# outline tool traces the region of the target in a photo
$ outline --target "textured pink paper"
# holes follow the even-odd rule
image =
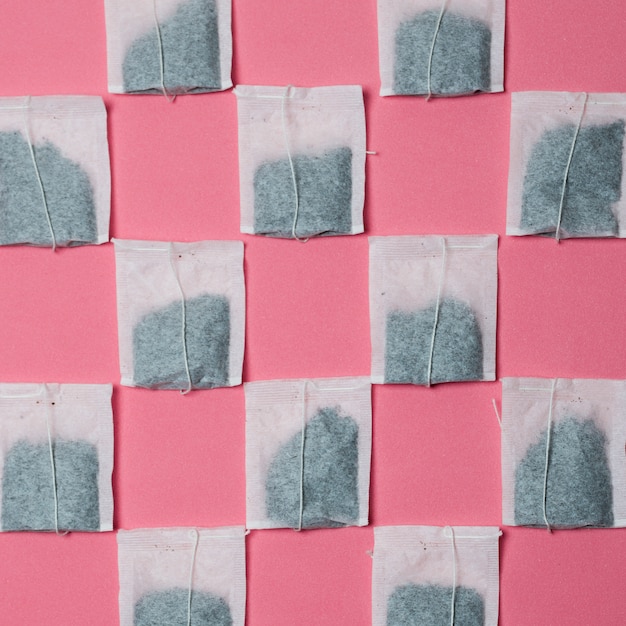
[[[364,85],[369,149],[379,153],[367,159],[365,235],[297,243],[240,235],[235,95],[229,92],[181,97],[172,105],[159,96],[108,95],[103,0],[0,0],[0,95],[89,94],[104,96],[109,116],[113,190],[112,237],[184,241],[239,238],[244,241],[248,312],[244,380],[368,375],[370,364],[366,235],[499,233],[498,376],[626,377],[626,333],[624,329],[626,249],[620,241],[554,241],[504,237],[507,180],[510,93],[491,94],[459,99],[379,98],[376,2],[311,0],[233,0],[234,84],[300,85],[360,84]],[[421,387],[394,386],[374,388],[371,517],[373,524],[498,525],[501,520],[499,431],[490,400],[501,396],[499,382]],[[243,387],[180,394],[116,387],[114,393],[116,448],[116,527],[244,524],[245,510]],[[113,248],[109,245],[68,250],[0,248],[0,381],[115,382],[119,380]],[[546,533],[542,530],[510,528],[501,539],[501,626],[619,626],[626,615],[626,529]],[[248,626],[368,626],[371,614],[371,527],[296,533],[290,530],[254,531],[248,538]],[[508,0],[505,90],[625,91],[626,4],[608,0]],[[0,623],[108,626],[118,624],[115,535],[4,534],[0,534]]]

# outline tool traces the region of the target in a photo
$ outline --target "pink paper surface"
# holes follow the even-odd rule
[[[244,380],[370,374],[367,235],[500,233],[499,272],[498,376],[625,377],[626,244],[622,241],[555,241],[504,237],[508,157],[510,90],[626,91],[626,4],[608,0],[508,0],[505,93],[455,99],[379,98],[376,1],[233,0],[234,83],[309,86],[362,83],[365,93],[369,149],[379,153],[367,159],[366,235],[298,242],[239,235],[236,100],[231,92],[180,97],[172,105],[160,96],[113,96],[107,93],[104,0],[0,0],[0,95],[102,94],[108,108],[113,182],[112,237],[173,240],[243,239],[246,254],[247,328]],[[490,400],[500,397],[500,383],[438,385],[432,389],[381,385],[373,390],[372,524],[499,525],[501,517],[499,430]],[[114,387],[116,445],[115,528],[179,525],[216,526],[245,523],[244,406],[243,387],[190,393],[156,392]],[[77,249],[0,248],[1,381],[118,382],[114,249],[108,244]],[[626,529],[562,531],[506,528],[501,543],[501,625],[620,625],[626,623]],[[248,538],[248,626],[366,626],[371,620],[371,558],[373,534],[371,527],[297,532],[289,530],[253,531]],[[112,626],[118,623],[115,534],[1,534],[0,542],[0,624]]]

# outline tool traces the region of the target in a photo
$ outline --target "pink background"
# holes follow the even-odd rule
[[[626,242],[613,240],[553,242],[539,238],[504,238],[510,93],[426,102],[419,98],[379,98],[376,0],[233,0],[234,83],[311,86],[361,83],[365,89],[369,149],[379,152],[367,162],[366,235],[310,241],[306,244],[239,235],[236,101],[231,92],[178,98],[173,105],[158,96],[114,96],[107,94],[104,0],[0,0],[0,95],[97,94],[104,96],[109,115],[113,192],[111,236],[122,238],[178,240],[244,239],[248,313],[244,380],[369,374],[370,360],[367,276],[367,234],[500,233],[498,376],[625,377]],[[432,387],[378,386],[373,391],[374,425],[371,512],[372,524],[500,524],[500,434],[490,401],[501,396],[499,382]],[[116,441],[115,495],[117,528],[181,525],[214,526],[245,523],[243,387],[188,394],[115,387],[114,398]],[[109,382],[119,380],[113,245],[76,249],[0,248],[0,381]],[[506,527],[501,543],[501,622],[502,626],[572,625],[626,624],[626,529],[548,532]],[[253,531],[248,538],[248,626],[365,626],[371,622],[371,528],[309,531]],[[508,0],[505,85],[508,90],[626,91],[626,4],[612,0]],[[0,624],[112,626],[118,623],[116,542],[114,533],[56,535],[4,533],[0,535]]]

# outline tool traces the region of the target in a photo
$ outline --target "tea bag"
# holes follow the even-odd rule
[[[375,543],[373,561],[373,626],[412,626],[416,625],[445,626],[456,624],[467,626],[496,626],[498,621],[499,575],[499,537],[501,533],[497,527],[467,527],[392,526],[374,528]]]
[[[54,531],[60,534],[66,531],[107,531],[112,529],[113,502],[111,480],[113,461],[113,429],[111,403],[112,385],[99,385],[0,383],[0,523],[2,531]]]
[[[287,238],[302,239],[320,235],[345,235],[363,232],[365,149],[365,119],[362,88],[358,86],[340,86],[309,88],[241,86],[235,88],[238,104],[241,217],[241,233]]]
[[[623,147],[626,122],[626,96],[619,94],[597,94],[554,92],[521,92],[512,95],[510,159],[507,229],[509,235],[546,235],[560,239],[572,237],[624,237],[622,224],[626,205]]]
[[[505,0],[395,0],[378,0],[378,26],[381,85],[380,96],[405,95],[448,96],[468,95],[478,92],[498,92],[503,90],[505,6]]]
[[[74,246],[108,242],[110,204],[110,172],[108,151],[106,110],[100,96],[39,96],[35,97],[0,97],[0,245],[23,244],[49,247]]]
[[[572,379],[503,378],[502,427],[503,520],[506,525],[537,526],[546,528],[609,527],[626,525],[626,460],[623,455],[626,439],[626,422],[624,408],[626,385],[624,381]]]
[[[497,235],[479,236],[411,236],[370,238],[370,307],[372,354],[372,383],[406,383],[428,385],[445,382],[495,380],[495,342],[497,286]]]
[[[107,30],[109,92],[117,93],[180,95],[225,90],[232,86],[230,75],[232,61],[231,0],[138,0],[132,3],[121,0],[105,0]]]
[[[177,243],[119,240],[114,241],[116,251],[121,384],[156,389],[177,389],[184,390],[241,385],[245,321],[245,290],[243,274],[243,244],[238,241],[207,241],[191,243]]]
[[[279,528],[286,527],[298,529],[368,525],[369,483],[371,447],[371,384],[364,377],[306,380],[281,380],[244,384],[246,399],[246,450],[247,528]]]
[[[180,625],[243,626],[245,617],[246,578],[245,567],[245,530],[241,527],[224,527],[211,529],[180,528],[142,529],[127,531],[120,530],[117,535],[120,588],[119,602],[120,610],[120,626],[176,626]]]

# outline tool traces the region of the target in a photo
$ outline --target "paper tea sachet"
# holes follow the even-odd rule
[[[109,239],[110,191],[110,173],[106,111],[102,98],[95,96],[29,96],[0,98],[0,245],[24,244],[46,247],[74,246],[105,243]]]
[[[111,401],[112,385],[0,383],[0,525],[2,531],[52,531],[61,534],[67,531],[112,531],[113,503],[111,478],[113,466],[113,427]]]
[[[561,239],[573,237],[626,237],[626,209],[624,143],[626,120],[626,95],[555,92],[522,92],[512,94],[510,157],[507,222],[507,235],[544,235]]]
[[[245,383],[246,409],[246,450],[247,528],[285,528],[304,529],[368,525],[371,442],[371,386],[368,378],[303,379]]]
[[[320,235],[349,235],[363,232],[363,219],[366,141],[363,95],[361,86],[334,86],[309,88],[246,86],[238,85],[235,90],[238,106],[241,216],[241,232],[284,238],[304,239]]]
[[[109,92],[113,93],[181,95],[225,90],[231,87],[232,44],[231,23],[231,0],[109,0],[105,0],[107,36]]]
[[[503,523],[507,525],[551,528],[606,527],[626,527],[626,380],[582,379],[504,378],[502,383],[502,445]]]
[[[246,585],[245,558],[245,530],[241,527],[223,527],[214,529],[196,528],[163,528],[117,531],[120,590],[119,598],[120,626],[176,626],[180,625],[243,626],[245,617]]]
[[[381,85],[380,96],[399,95],[452,96],[467,95],[479,92],[498,92],[503,91],[505,11],[505,0],[378,0],[378,27]]]
[[[407,383],[425,385],[447,382],[495,380],[496,311],[497,291],[497,235],[469,235],[465,236],[407,236],[370,238],[370,308],[372,355],[372,383]]]
[[[243,270],[243,243],[239,241],[202,241],[190,243],[121,240],[114,239],[117,273],[118,317],[121,381],[122,385],[159,389],[190,390],[241,385],[244,344],[245,318],[245,290]]]
[[[375,544],[373,559],[372,591],[373,603],[373,626],[412,626],[416,625],[447,626],[454,624],[465,626],[496,626],[498,622],[499,578],[499,538],[502,532],[496,527],[472,527],[391,526],[374,528]]]

